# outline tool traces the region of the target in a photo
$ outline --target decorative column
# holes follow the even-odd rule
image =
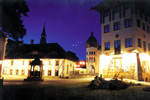
[[[137,60],[137,68],[135,68],[135,79],[139,81],[143,81],[142,74],[142,70],[140,58],[139,53],[136,54]]]

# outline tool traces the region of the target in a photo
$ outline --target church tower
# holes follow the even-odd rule
[[[98,43],[98,42],[96,38],[94,36],[92,31],[91,34],[91,35],[86,42],[86,63],[87,73],[98,73],[99,69],[99,51],[98,46],[99,48]]]
[[[43,29],[41,36],[40,43],[41,44],[46,44],[46,36],[45,27],[45,23]]]

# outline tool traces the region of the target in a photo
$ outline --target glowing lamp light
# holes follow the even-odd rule
[[[85,65],[85,62],[83,62],[83,65]]]
[[[85,61],[80,61],[79,64],[81,65],[85,65]]]

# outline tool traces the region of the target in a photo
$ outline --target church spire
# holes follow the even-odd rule
[[[40,44],[46,44],[46,35],[45,26],[45,22],[44,25],[43,30],[41,35]]]

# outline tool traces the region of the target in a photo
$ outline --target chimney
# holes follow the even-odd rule
[[[32,38],[31,40],[31,44],[34,44],[34,40]]]

